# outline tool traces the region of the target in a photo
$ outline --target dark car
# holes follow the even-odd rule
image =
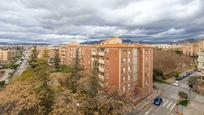
[[[159,96],[157,96],[154,100],[153,104],[157,106],[160,106],[163,101],[163,99]]]
[[[184,78],[180,76],[181,77],[177,77],[176,80],[182,80]]]

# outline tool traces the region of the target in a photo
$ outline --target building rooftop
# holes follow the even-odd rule
[[[149,45],[135,44],[95,44],[97,45],[93,45],[93,47],[106,47],[109,48],[107,47],[112,48],[153,48],[153,47]]]

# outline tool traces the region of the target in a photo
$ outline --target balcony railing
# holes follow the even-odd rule
[[[198,62],[204,62],[204,59],[202,58],[198,58]]]
[[[99,71],[102,72],[104,72],[104,68],[103,67],[99,67]]]
[[[99,59],[99,63],[102,64],[104,64],[104,60],[103,59]]]
[[[104,56],[106,54],[103,52],[99,52],[99,56]]]
[[[99,74],[99,79],[104,80],[104,76]]]
[[[96,55],[96,52],[93,52],[90,54],[95,55]]]

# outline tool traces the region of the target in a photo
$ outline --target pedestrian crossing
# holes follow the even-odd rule
[[[189,90],[190,89],[188,85],[186,84],[181,84],[178,86]]]
[[[146,110],[143,114],[138,114],[141,115],[160,115],[159,111],[160,112],[166,112],[171,113],[175,107],[176,105],[177,104],[173,101],[165,98],[161,98],[163,99],[163,101],[160,106],[158,106],[152,107]]]
[[[163,99],[163,104],[162,102],[161,107],[165,108],[171,111],[173,110],[176,105],[176,103],[167,99]]]
[[[175,86],[173,87],[178,87],[182,88],[190,90],[189,89],[191,88],[187,85],[189,84],[180,84],[179,86]]]

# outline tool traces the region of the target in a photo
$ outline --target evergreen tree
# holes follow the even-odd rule
[[[55,53],[53,61],[54,61],[54,67],[55,71],[59,72],[60,70],[60,62],[59,49],[55,49]]]
[[[90,77],[89,78],[88,83],[88,87],[87,92],[89,96],[93,97],[97,95],[98,91],[98,90],[100,87],[98,76],[98,65],[99,67],[98,59],[95,59],[92,66],[94,66],[92,68],[92,72]]]
[[[33,69],[37,67],[38,55],[37,46],[34,46],[31,53],[30,58],[28,61],[31,68]]]
[[[79,53],[79,49],[77,49],[76,52],[75,58],[73,59],[74,61],[71,74],[69,78],[67,80],[67,87],[73,91],[74,92],[78,91],[77,90],[77,85],[78,87],[77,82],[79,79],[80,81],[81,75],[81,73],[83,69],[80,63]]]
[[[39,81],[35,84],[34,88],[39,100],[40,100],[40,105],[42,109],[43,110],[40,110],[42,114],[47,115],[52,109],[53,100],[54,96],[53,93],[48,84],[49,80],[50,68],[47,62],[48,61],[44,59],[40,59],[37,61],[38,65],[34,70],[34,71],[36,75],[36,80]]]
[[[43,52],[42,58],[47,59],[49,58],[49,50],[48,49],[44,49]]]

